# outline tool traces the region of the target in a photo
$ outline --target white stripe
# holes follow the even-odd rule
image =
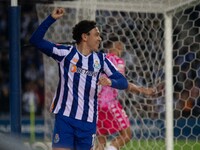
[[[69,71],[68,74],[69,75],[68,78],[68,84],[67,82],[68,85],[67,86],[71,88],[68,88],[68,94],[66,103],[66,107],[64,113],[65,116],[69,116],[71,111],[73,99],[73,77],[71,71]],[[71,68],[71,64],[70,66],[69,70]]]
[[[91,92],[95,90],[90,90],[89,103],[89,109],[87,121],[89,122],[93,122],[94,112],[94,98],[95,92]],[[92,79],[92,82],[95,82],[95,86],[96,84],[96,77],[93,81]],[[91,88],[93,88],[92,85]]]
[[[87,76],[85,74],[81,74],[80,77],[79,88],[78,86],[79,92],[78,91],[79,96],[78,103],[77,113],[76,111],[76,117],[74,118],[78,119],[82,119],[83,112],[84,108],[84,93],[85,89],[86,79]],[[84,59],[83,57],[82,62],[84,67],[87,68],[88,68],[88,59]],[[82,83],[84,84],[81,84]]]
[[[107,76],[111,76],[112,74],[111,70],[110,69],[107,64],[108,63],[104,63],[104,70]]]
[[[80,85],[82,84],[79,84],[79,90],[78,95],[79,93],[78,105],[76,114],[75,118],[78,119],[82,119],[83,112],[84,108],[84,89],[86,82],[85,83],[86,80],[86,74],[85,76],[84,74],[85,77],[82,76],[84,75],[81,76],[80,77],[80,82],[78,83],[82,82],[85,84]]]

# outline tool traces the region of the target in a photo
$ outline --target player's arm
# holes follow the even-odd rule
[[[57,47],[56,46],[55,44],[48,41],[44,39],[43,39],[46,32],[51,25],[58,19],[63,16],[64,12],[64,9],[62,8],[57,8],[53,10],[52,14],[47,17],[40,25],[36,30],[31,37],[29,41],[30,41],[31,45],[32,44],[41,50],[41,51],[49,56],[51,56],[53,49],[53,47]]]
[[[108,86],[118,89],[123,90],[128,88],[128,84],[127,80],[121,73],[117,72],[114,73],[114,74],[109,77],[103,76],[104,77],[100,77],[98,84],[104,86]]]
[[[148,96],[150,96],[154,95],[156,90],[152,88],[149,88],[141,87],[129,82],[128,85],[127,91],[129,91],[136,94],[144,94]]]
[[[118,71],[112,62],[110,62],[106,57],[104,66],[104,70],[105,74],[109,77],[100,77],[99,82],[97,82],[101,85],[106,86],[110,86],[117,89],[124,90],[122,89],[127,89],[128,87],[128,82],[126,78]]]
[[[52,13],[51,15],[53,19],[54,18],[56,20],[62,17],[64,14],[65,13],[64,8],[55,8]]]

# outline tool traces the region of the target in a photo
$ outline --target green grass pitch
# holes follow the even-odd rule
[[[127,144],[122,150],[166,150],[166,148],[165,141],[161,140],[133,140]],[[200,142],[193,140],[178,140],[174,141],[174,150],[200,150]]]

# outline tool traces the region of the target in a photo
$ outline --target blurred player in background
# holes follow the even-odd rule
[[[92,149],[96,133],[97,109],[98,85],[109,86],[119,89],[125,89],[129,87],[126,79],[105,56],[104,54],[97,52],[101,39],[99,30],[94,21],[84,20],[75,25],[73,29],[73,38],[76,42],[76,46],[69,45],[67,46],[55,44],[43,39],[46,32],[53,23],[64,15],[64,8],[56,8],[41,24],[31,37],[30,42],[48,56],[54,59],[58,63],[59,73],[59,81],[57,90],[51,106],[51,111],[55,114],[55,122],[52,143],[53,150],[88,150]],[[100,77],[101,72],[105,72],[109,78]]]
[[[118,90],[115,89],[108,86],[105,86],[101,88],[101,89],[98,96],[98,113],[97,134],[97,142],[96,149],[94,150],[118,150],[131,140],[132,135],[132,131],[131,131],[129,119],[124,110],[118,99]],[[121,55],[124,49],[124,47],[123,43],[119,41],[117,37],[113,37],[112,40],[109,40],[107,46],[108,50],[107,55],[106,57],[112,62],[123,75],[125,74],[125,63],[123,59],[122,60]],[[153,95],[155,91],[154,89],[150,88],[146,88],[140,87],[134,84],[129,82],[128,84],[128,88],[127,90],[133,93],[141,93],[147,95]],[[110,143],[111,144],[106,146],[107,140],[107,136],[118,132],[118,136],[113,139]],[[104,73],[102,76],[106,76]]]

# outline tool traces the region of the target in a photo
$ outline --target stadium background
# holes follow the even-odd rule
[[[35,3],[41,2],[44,3],[51,2],[43,0],[44,1],[19,1],[19,5],[21,6],[21,59],[22,91],[22,98],[26,99],[26,97],[33,96],[37,99],[35,104],[36,108],[35,112],[36,114],[36,138],[43,138],[43,130],[44,132],[43,123],[43,118],[44,96],[44,70],[43,65],[42,54],[29,45],[28,40],[31,35],[38,25],[38,20],[35,7]],[[1,42],[0,51],[0,85],[1,89],[0,94],[0,132],[10,132],[9,117],[9,66],[9,52],[8,29],[8,8],[10,3],[5,0],[0,0],[0,44]],[[196,79],[195,82],[196,88],[192,89],[194,93],[198,92],[198,96],[196,96],[196,104],[189,104],[190,107],[184,110],[184,106],[182,109],[183,110],[181,114],[174,113],[175,115],[182,116],[183,121],[179,122],[181,127],[181,123],[185,122],[186,118],[188,121],[192,112],[192,116],[196,118],[200,117],[200,99],[199,95],[200,77],[200,52],[199,48],[200,38],[198,35],[197,38],[197,43],[198,47],[195,53],[196,54],[188,52],[186,57],[188,61],[192,60],[195,56],[196,60],[195,67],[196,72],[194,72],[192,68],[188,77],[188,78],[192,79]],[[22,132],[24,136],[29,138],[30,134],[29,125],[29,109],[27,109],[28,105],[26,101],[22,102]],[[199,16],[200,6],[196,7],[198,15],[194,14],[190,16],[200,25]],[[198,125],[196,132],[198,137],[200,133],[200,128]],[[174,90],[180,91],[180,85],[176,85]],[[178,71],[176,71],[176,67],[174,67],[174,75],[178,75]],[[186,129],[183,133],[187,135],[190,131]],[[187,67],[188,63],[181,63],[184,65],[180,67]],[[176,95],[174,95],[174,99],[177,99]],[[199,118],[197,123],[196,121],[195,123],[199,124]],[[177,63],[182,60],[178,59]],[[192,66],[192,62],[188,64]],[[191,121],[186,122],[193,122],[191,117]]]

